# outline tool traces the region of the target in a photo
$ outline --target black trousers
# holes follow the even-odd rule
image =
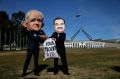
[[[58,50],[58,54],[59,54],[61,58],[62,66],[63,73],[68,73],[68,66],[66,56],[66,52],[64,51]],[[58,73],[58,58],[55,58],[54,61],[54,73]]]
[[[23,69],[23,73],[26,73],[30,63],[30,61],[32,57],[33,54],[34,58],[34,73],[37,73],[38,63],[39,53],[39,49],[35,49],[37,50],[27,50],[27,53],[24,65]]]

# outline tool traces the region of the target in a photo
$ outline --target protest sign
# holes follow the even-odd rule
[[[43,43],[44,51],[44,60],[43,58],[44,62],[46,59],[53,58],[60,58],[57,52],[55,41],[51,38],[48,39],[44,41],[46,42]]]

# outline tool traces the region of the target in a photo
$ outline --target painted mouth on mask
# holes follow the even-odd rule
[[[57,27],[57,29],[63,29],[63,27]]]

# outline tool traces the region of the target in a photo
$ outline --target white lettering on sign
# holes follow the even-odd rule
[[[55,45],[54,41],[48,41],[47,43],[46,41],[46,46]]]

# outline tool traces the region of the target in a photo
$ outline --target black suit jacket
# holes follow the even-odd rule
[[[44,31],[42,30],[38,30],[40,31],[29,31],[25,32],[27,33],[27,48],[28,50],[32,50],[39,49],[39,43],[43,43],[45,41],[41,39],[43,38],[40,38],[39,34],[40,35],[45,35]]]
[[[56,45],[58,53],[61,52],[65,52],[65,49],[64,42],[66,38],[66,33],[60,33],[54,32],[51,37],[56,39],[55,43],[56,41]]]

